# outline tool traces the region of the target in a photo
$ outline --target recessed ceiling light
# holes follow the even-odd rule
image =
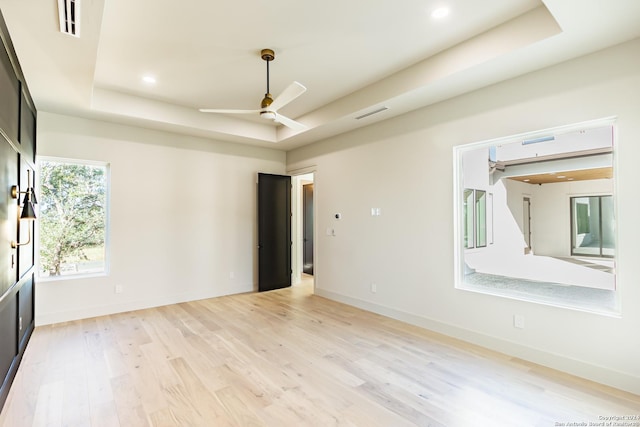
[[[569,178],[566,180],[570,181],[574,180],[574,178]]]
[[[436,9],[431,12],[431,17],[435,19],[440,19],[444,18],[449,15],[450,10],[446,7],[441,7]]]
[[[557,178],[560,179],[566,178],[566,176],[562,175],[558,175]]]
[[[525,179],[522,181],[526,182],[530,182],[530,179]]]
[[[155,77],[151,75],[146,75],[142,77],[143,82],[147,84],[154,84],[157,82]]]

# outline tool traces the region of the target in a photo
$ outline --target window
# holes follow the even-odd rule
[[[571,197],[572,235],[572,255],[604,257],[613,257],[615,254],[615,233],[614,235],[615,224],[613,206],[613,198],[610,194],[606,196],[597,196]]]
[[[463,208],[464,212],[464,247],[468,249],[474,247],[474,207],[473,198],[474,190],[469,189],[465,189],[464,192]]]
[[[39,277],[50,277],[100,274],[106,272],[107,215],[108,209],[108,165],[101,163],[54,159],[44,159],[39,162],[40,190],[38,194],[40,211],[39,256]]]
[[[487,212],[486,191],[470,189],[464,189],[463,197],[464,233],[464,247],[467,249],[478,247],[486,247],[487,243]]]
[[[616,233],[613,148],[616,133],[613,119],[604,119],[455,147],[454,202],[455,287],[460,289],[503,297],[615,316],[620,315],[621,297],[616,279]]]
[[[476,219],[475,223],[476,229],[476,247],[486,247],[486,192],[481,190],[475,190],[475,213]]]

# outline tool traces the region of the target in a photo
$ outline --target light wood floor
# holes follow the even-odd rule
[[[309,285],[279,291],[223,297],[36,328],[0,419],[0,426],[333,426],[552,426],[572,422],[599,422],[599,416],[640,415],[640,396],[624,393],[431,333],[422,329],[311,295]]]

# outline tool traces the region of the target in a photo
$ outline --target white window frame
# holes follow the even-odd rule
[[[55,276],[54,277],[41,275],[42,268],[40,261],[40,238],[39,221],[36,220],[36,274],[39,282],[50,282],[81,279],[99,277],[105,277],[110,275],[110,231],[111,179],[111,168],[109,162],[71,158],[48,156],[38,156],[36,161],[38,172],[38,176],[36,180],[36,195],[42,194],[41,190],[39,177],[41,169],[41,162],[52,162],[90,166],[105,167],[105,183],[106,187],[105,192],[105,241],[104,268],[101,272],[87,273],[83,273]]]
[[[600,310],[564,304],[562,301],[554,302],[539,299],[534,296],[510,295],[493,292],[489,289],[485,290],[472,289],[465,286],[464,282],[465,268],[465,251],[470,251],[464,245],[464,222],[463,205],[464,191],[470,189],[464,187],[462,158],[466,152],[517,141],[523,141],[547,136],[551,134],[560,134],[572,132],[587,128],[594,128],[606,126],[615,126],[617,118],[613,117],[606,118],[546,129],[461,145],[453,147],[453,165],[454,175],[453,179],[454,245],[454,287],[461,290],[485,294],[503,298],[512,299],[573,310],[593,313],[613,317],[621,317],[621,294],[618,280],[616,280],[615,293],[615,307],[614,311],[604,309]],[[617,172],[616,158],[614,153],[614,163],[613,167],[614,173],[614,211],[618,210],[617,188],[615,176]],[[615,154],[617,142],[617,132],[614,132],[613,141],[613,150]],[[618,248],[616,248],[615,263],[618,264],[619,254]],[[616,228],[616,241],[619,232]]]

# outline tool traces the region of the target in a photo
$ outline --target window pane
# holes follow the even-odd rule
[[[601,199],[602,237],[601,239],[602,243],[602,255],[613,257],[615,254],[615,221],[613,203],[613,196],[602,196]]]
[[[590,196],[588,197],[577,197],[571,199],[572,222],[572,255],[602,256],[611,257],[615,255],[615,221],[613,207],[613,196]]]
[[[476,247],[485,247],[486,245],[486,191],[476,190],[475,199],[476,230]]]
[[[572,198],[573,224],[573,248],[572,253],[576,255],[599,255],[600,251],[599,230],[599,197],[579,197],[577,198]]]
[[[473,197],[474,191],[471,189],[465,189],[464,192],[463,208],[464,222],[464,248],[474,248],[474,204]]]
[[[588,234],[590,231],[590,224],[589,217],[590,219],[589,210],[589,202],[588,198],[576,200],[575,208],[576,214],[577,234]]]
[[[101,165],[61,162],[49,160],[40,162],[40,193],[37,198],[40,205],[40,276],[48,277],[79,274],[93,274],[105,271],[106,214],[107,174],[106,166]]]

